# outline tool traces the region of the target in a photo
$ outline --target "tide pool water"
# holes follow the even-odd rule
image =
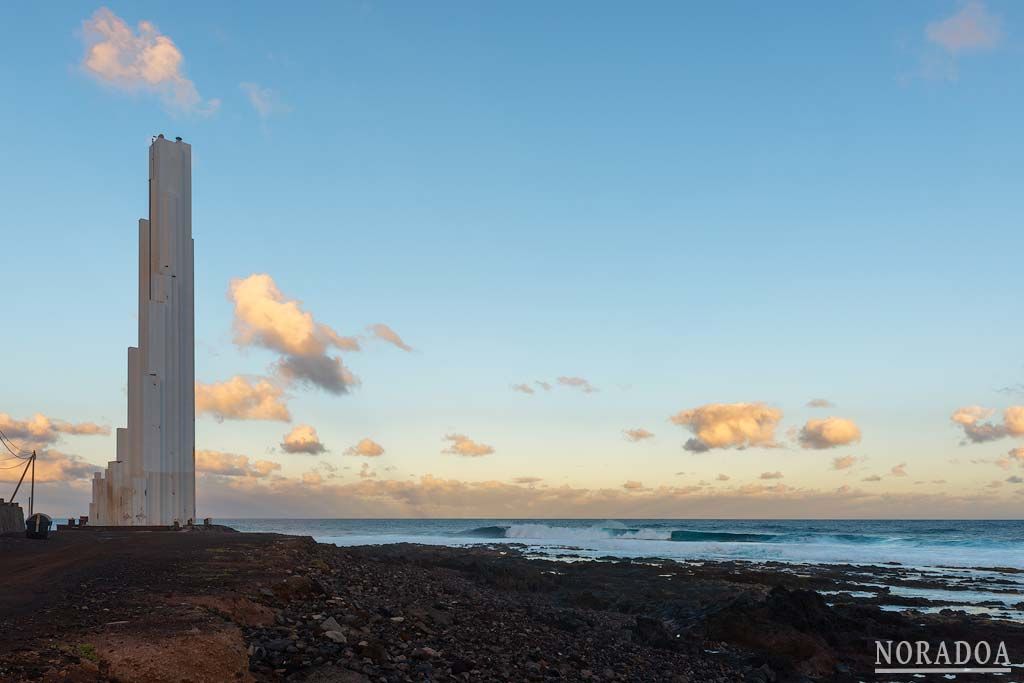
[[[825,564],[840,563],[873,564],[893,562],[916,567],[1000,567],[1024,570],[1024,521],[932,520],[565,520],[515,519],[231,519],[218,521],[242,531],[261,531],[310,536],[320,542],[346,546],[405,542],[457,546],[477,544],[514,543],[526,545],[531,553],[553,557],[568,556],[595,558],[611,555],[621,557],[655,557],[679,560],[743,560]]]

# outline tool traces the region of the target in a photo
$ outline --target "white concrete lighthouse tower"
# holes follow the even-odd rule
[[[161,135],[154,139],[149,150],[149,219],[139,220],[139,346],[128,348],[128,427],[116,429],[117,456],[103,472],[97,472],[92,482],[93,496],[89,509],[90,525],[158,525],[185,524],[195,519],[194,392],[194,244],[191,232],[191,147],[179,138],[172,142]]]

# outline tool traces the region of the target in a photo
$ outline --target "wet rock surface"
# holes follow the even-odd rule
[[[869,597],[855,597],[870,580],[930,586],[928,577],[896,567],[793,567],[726,562],[685,564],[654,559],[567,563],[527,558],[515,546],[452,548],[410,545],[352,548],[319,545],[307,538],[262,534],[69,532],[42,543],[0,538],[0,594],[0,680],[89,681],[549,681],[668,681],[706,683],[874,680],[875,639],[1004,641],[1017,662],[1024,654],[1024,626],[951,609],[934,615],[879,610],[881,587]],[[1012,586],[991,575],[992,586]]]

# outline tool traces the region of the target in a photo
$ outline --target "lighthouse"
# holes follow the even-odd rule
[[[138,346],[128,348],[128,396],[127,427],[116,429],[116,459],[94,475],[89,513],[91,524],[106,526],[160,526],[189,523],[195,519],[194,249],[191,227],[191,146],[178,138],[172,141],[159,134],[149,147],[149,218],[139,220]]]

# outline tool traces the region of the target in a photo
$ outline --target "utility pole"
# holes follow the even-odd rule
[[[35,471],[36,451],[33,450],[31,458],[31,465],[32,471],[30,488],[29,511],[29,518],[34,514],[34,493]]]

